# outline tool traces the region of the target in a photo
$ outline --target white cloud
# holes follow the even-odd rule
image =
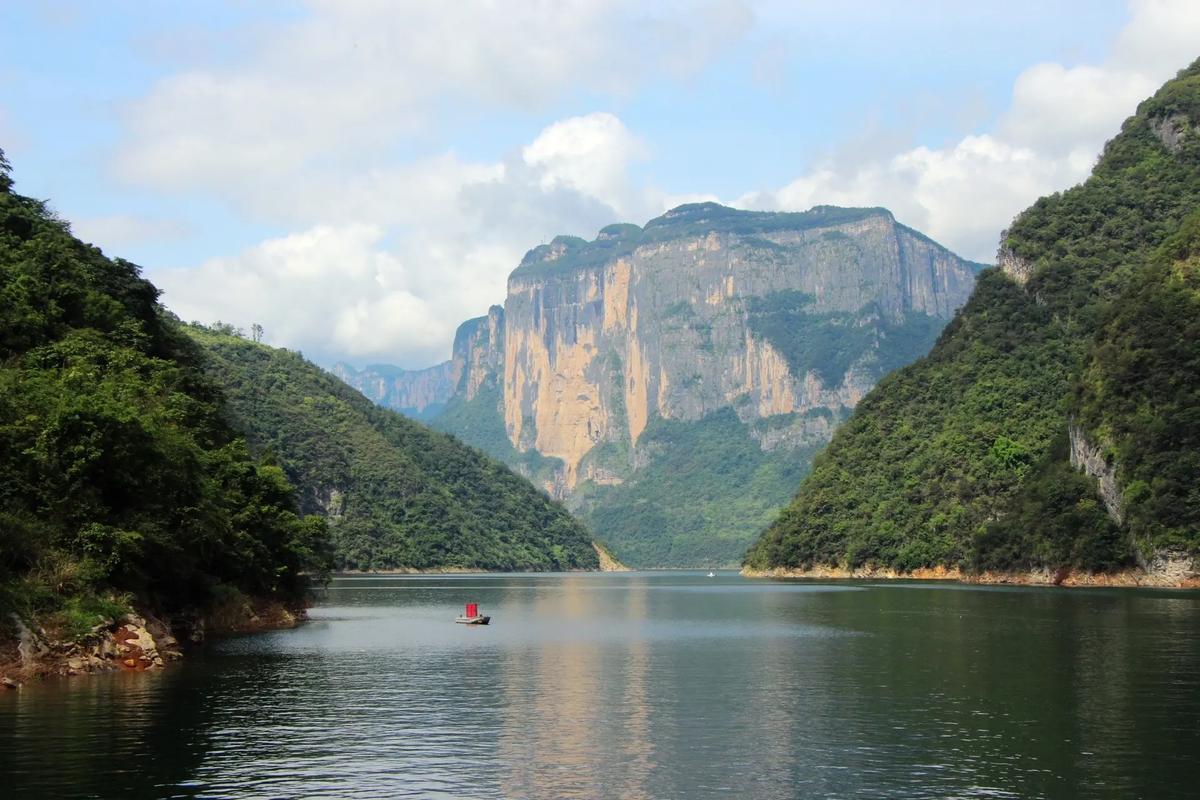
[[[1073,185],[1086,177],[1103,145],[1142,99],[1200,54],[1200,17],[1194,0],[1136,0],[1130,4],[1131,16],[1103,64],[1071,66],[1045,62],[1025,69],[1015,80],[1011,102],[992,133],[969,135],[941,148],[922,146],[864,160],[833,159],[776,190],[748,193],[734,202],[742,207],[802,210],[819,203],[888,206],[902,220],[969,258],[989,261],[993,259],[1000,231],[1037,197]]]
[[[184,237],[190,232],[189,226],[177,220],[149,218],[127,214],[116,214],[94,217],[75,218],[71,223],[72,230],[80,239],[97,245],[108,251],[114,251],[149,242],[158,242],[174,240]]]
[[[619,98],[656,77],[687,78],[745,32],[752,18],[742,0],[680,0],[649,7],[634,0],[568,0],[552,3],[309,0],[306,14],[213,66],[186,70],[161,81],[126,111],[127,136],[113,160],[118,179],[162,192],[209,192],[246,220],[297,232],[190,269],[155,272],[168,304],[185,318],[263,324],[271,340],[330,361],[340,357],[422,366],[447,357],[454,326],[504,298],[506,277],[527,249],[561,232],[589,235],[615,219],[641,220],[661,210],[662,193],[630,181],[629,165],[647,156],[646,146],[612,113],[598,112],[554,121],[526,143],[492,159],[467,159],[439,144],[451,126],[471,125],[497,111],[532,116],[569,96],[591,92]]]
[[[594,113],[557,122],[544,129],[534,141],[522,150],[523,162],[541,173],[539,184],[546,190],[564,187],[597,197],[617,199],[627,195],[630,190],[624,167],[631,161],[645,157],[646,149],[643,143],[631,134],[618,118],[609,113]]]
[[[370,164],[401,140],[436,136],[438,114],[458,101],[482,108],[536,109],[569,92],[587,90],[622,93],[659,74],[686,75],[698,69],[748,28],[752,16],[740,0],[664,4],[649,10],[633,0],[567,0],[551,3],[511,3],[498,0],[464,3],[430,3],[419,0],[309,0],[309,14],[263,40],[259,49],[228,67],[189,70],[162,81],[126,114],[131,137],[115,160],[118,176],[138,184],[167,189],[206,188],[237,198],[243,188],[313,168],[332,156],[345,168]]]
[[[673,193],[635,178],[630,167],[653,156],[651,148],[615,114],[603,111],[560,119],[492,158],[467,157],[438,144],[448,126],[447,109],[469,109],[467,126],[501,109],[527,118],[566,96],[620,95],[661,76],[687,76],[708,63],[745,30],[751,17],[740,2],[672,3],[647,10],[633,1],[576,0],[549,4],[488,2],[440,4],[311,0],[309,15],[222,67],[187,71],[163,81],[128,111],[129,136],[114,164],[119,175],[139,185],[168,191],[210,191],[245,218],[293,232],[194,268],[155,273],[169,305],[185,318],[263,324],[271,342],[302,350],[321,360],[388,361],[413,368],[446,358],[455,325],[503,298],[505,278],[526,250],[562,232],[586,236],[616,220],[641,222],[678,203],[714,199],[713,195]],[[888,206],[901,219],[968,257],[991,261],[1000,229],[1041,194],[1067,187],[1086,175],[1103,143],[1140,99],[1195,56],[1200,20],[1189,2],[1134,2],[1131,19],[1101,64],[1031,66],[1015,79],[1009,106],[992,127],[938,146],[913,146],[885,130],[871,131],[807,173],[774,189],[746,193],[733,202],[744,207],[803,210],[820,203]],[[120,225],[112,218],[104,236],[117,237]]]
[[[598,113],[554,122],[506,162],[471,163],[448,153],[397,168],[373,170],[339,183],[334,175],[309,176],[294,190],[275,200],[274,212],[292,220],[325,220],[299,233],[268,240],[231,257],[213,259],[196,268],[156,272],[154,279],[164,290],[164,300],[180,317],[207,322],[222,319],[245,328],[254,321],[264,325],[269,342],[299,349],[320,360],[393,361],[413,368],[446,359],[456,325],[504,298],[506,277],[527,249],[561,231],[588,235],[617,218],[642,219],[662,209],[662,196],[649,190],[634,190],[628,176],[629,163],[642,154],[641,146],[613,114]]]
[[[452,326],[438,319],[436,305],[413,294],[413,266],[379,248],[384,231],[371,225],[348,225],[339,227],[319,226],[303,232],[263,242],[235,256],[209,260],[196,269],[164,271],[155,275],[169,306],[183,318],[211,322],[219,317],[244,327],[255,321],[265,326],[268,341],[320,354],[340,351],[352,356],[375,355],[402,339],[416,351],[440,349]]]

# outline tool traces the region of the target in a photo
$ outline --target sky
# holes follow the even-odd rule
[[[266,342],[300,351],[322,365],[387,363],[415,369],[446,359],[457,324],[504,300],[506,278],[527,250],[562,233],[591,237],[616,220],[642,223],[681,203],[709,199],[749,210],[805,210],[817,204],[881,206],[966,258],[993,262],[1000,231],[1038,197],[1084,180],[1101,148],[1140,101],[1200,54],[1200,3],[1195,0],[946,2],[716,0],[649,2],[594,0],[408,2],[404,0],[269,0],[0,2],[0,140],[21,193],[45,199],[81,238],[142,266],[170,309],[186,320],[264,325]]]

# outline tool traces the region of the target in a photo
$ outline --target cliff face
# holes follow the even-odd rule
[[[440,411],[454,394],[460,375],[454,361],[448,361],[422,370],[406,370],[388,365],[371,365],[359,370],[345,363],[337,363],[332,370],[337,377],[355,388],[379,405],[394,409],[414,418],[426,418]]]
[[[510,278],[506,303],[503,387],[505,427],[518,450],[533,449],[564,462],[556,490],[570,494],[583,480],[617,484],[634,465],[601,464],[588,456],[605,442],[635,450],[650,419],[697,421],[718,410],[733,407],[742,422],[793,414],[787,433],[775,428],[767,445],[828,439],[828,419],[810,412],[852,408],[880,375],[880,349],[916,318],[948,319],[969,293],[974,281],[974,266],[899,224],[883,209],[819,209],[801,215],[740,212],[710,204],[681,207],[639,229],[634,226],[612,226],[592,243],[562,237],[531,252]],[[845,336],[815,334],[813,327],[841,329]],[[813,345],[820,338],[832,339],[825,348]],[[837,360],[830,370],[820,361]]]
[[[742,212],[712,204],[684,205],[645,225],[609,225],[591,242],[564,236],[531,251],[509,279],[506,304],[459,327],[451,360],[440,366],[456,380],[454,393],[431,423],[501,458],[578,512],[621,559],[640,565],[735,563],[755,532],[788,497],[817,449],[883,373],[922,355],[970,291],[978,268],[897,222],[883,209],[818,208],[802,214]],[[631,513],[633,507],[655,511],[650,518]]]
[[[489,376],[495,375],[502,361],[504,314],[502,306],[492,306],[487,315],[464,322],[457,329],[450,360],[419,370],[407,370],[389,365],[371,365],[359,370],[345,363],[337,363],[332,371],[339,378],[378,404],[418,419],[428,419],[441,412],[452,398],[474,399]]]

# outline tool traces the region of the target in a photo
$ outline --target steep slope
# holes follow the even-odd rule
[[[200,372],[201,355],[159,306],[157,289],[128,261],[112,260],[72,236],[67,225],[50,214],[42,202],[15,194],[0,150],[0,645],[6,640],[12,610],[53,641],[100,635],[100,622],[113,624],[134,607],[163,614],[185,609],[203,614],[218,602],[238,593],[290,603],[301,601],[308,575],[326,569],[324,520],[298,518],[292,491],[280,469],[256,462],[220,414],[222,395]]]
[[[1036,201],[1001,238],[1000,268],[983,274],[973,295],[927,358],[881,381],[821,455],[793,502],[748,554],[750,568],[887,567],[904,570],[937,565],[990,569],[1104,570],[1137,562],[1157,570],[1195,555],[1200,527],[1196,487],[1196,341],[1194,337],[1194,223],[1183,222],[1200,204],[1200,61],[1144,102],[1107,145],[1090,178],[1078,187]]]
[[[752,213],[706,203],[679,207],[645,225],[609,225],[591,242],[564,236],[530,251],[510,277],[505,305],[461,327],[450,364],[460,379],[454,395],[431,423],[487,450],[567,502],[623,562],[644,566],[735,563],[753,536],[789,498],[811,457],[881,374],[926,352],[944,324],[969,293],[978,268],[902,225],[887,210],[820,207],[804,213]]]
[[[562,508],[503,465],[449,437],[375,405],[337,379],[295,354],[206,329],[191,327],[187,331],[206,349],[211,375],[227,393],[232,422],[245,432],[251,448],[277,459],[298,488],[303,509],[328,517],[339,567],[352,569],[439,568],[534,570],[597,568],[598,561],[587,531]]]

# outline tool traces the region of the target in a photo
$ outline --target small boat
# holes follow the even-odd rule
[[[713,571],[709,571],[707,575],[707,577],[711,578],[715,577],[715,573]]]
[[[481,615],[478,610],[478,603],[467,603],[465,609],[465,613],[456,618],[455,622],[459,624],[478,625],[488,625],[490,621],[490,616],[486,615]]]

